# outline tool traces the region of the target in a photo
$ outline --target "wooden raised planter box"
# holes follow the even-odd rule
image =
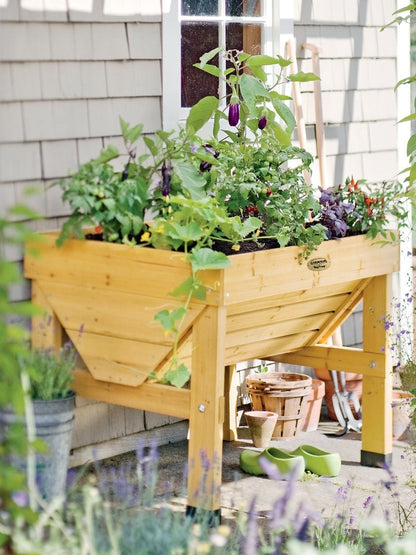
[[[233,364],[253,358],[283,360],[297,364],[363,373],[363,394],[362,465],[377,465],[383,461],[390,462],[392,447],[391,394],[391,361],[382,317],[391,311],[391,274],[399,270],[399,245],[378,246],[360,236],[325,242],[311,256],[312,264],[298,264],[299,248],[293,247],[234,255],[229,269],[201,272],[202,281],[209,287],[206,301],[192,301],[182,334],[180,353],[192,370],[191,387],[180,389],[146,380],[150,370],[161,375],[166,369],[172,349],[172,338],[166,336],[154,316],[159,310],[177,307],[177,300],[167,295],[191,273],[181,253],[91,241],[69,240],[60,249],[55,246],[56,232],[42,233],[44,241],[36,246],[39,254],[33,255],[28,248],[25,259],[25,276],[32,280],[33,301],[44,308],[48,316],[34,321],[33,344],[59,347],[68,335],[86,366],[75,373],[75,389],[80,396],[188,419],[190,428],[189,453],[188,504],[191,509],[201,505],[202,495],[208,510],[219,511],[222,458],[222,439],[235,439],[235,408],[233,404]],[[363,297],[364,301],[363,350],[323,345]],[[199,491],[203,482],[207,485],[204,492]],[[211,463],[206,471],[206,458]]]

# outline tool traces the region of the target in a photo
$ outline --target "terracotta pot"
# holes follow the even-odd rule
[[[307,406],[304,418],[303,424],[302,431],[312,431],[317,430],[320,418],[321,413],[322,403],[325,391],[325,385],[324,381],[316,379],[312,379],[312,390],[309,395],[307,402]]]
[[[266,448],[269,446],[278,417],[277,413],[266,411],[249,411],[244,413],[248,425],[250,433],[254,446],[260,448]]]
[[[334,394],[334,387],[328,370],[315,368],[314,370],[316,377],[325,382],[325,403],[327,408],[329,419],[336,421],[337,419],[333,406],[332,398]],[[346,384],[346,390],[349,392],[355,392],[361,402],[362,394],[362,374],[358,374],[350,372],[345,372]],[[353,404],[350,403],[351,408],[353,413],[356,418],[360,416],[355,412]]]
[[[393,426],[393,433],[392,435],[393,439],[402,440],[406,441],[410,425],[413,409],[411,406],[411,400],[413,399],[413,395],[409,392],[398,390],[393,390],[392,395]]]

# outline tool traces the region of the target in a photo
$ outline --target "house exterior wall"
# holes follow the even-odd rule
[[[397,111],[395,94],[397,51],[397,27],[390,27],[381,32],[381,27],[390,21],[396,6],[396,0],[370,1],[365,2],[342,0],[330,1],[295,0],[294,26],[299,70],[312,71],[311,52],[301,47],[305,43],[313,43],[321,49],[319,57],[322,97],[322,107],[325,135],[327,178],[327,187],[346,181],[345,177],[364,178],[371,182],[393,179],[397,173],[397,137],[396,132]],[[312,125],[315,115],[313,85],[302,86],[302,103],[307,129],[307,149],[316,155],[314,130]],[[315,162],[314,175],[318,180],[319,172]]]
[[[115,0],[7,0],[0,4],[0,213],[19,201],[29,204],[44,217],[32,226],[38,229],[58,228],[68,214],[68,208],[60,201],[60,189],[49,185],[98,153],[99,149],[112,142],[123,151],[118,116],[132,124],[143,123],[145,134],[161,128],[162,70],[162,9],[160,0],[138,0],[122,3]],[[380,32],[380,27],[388,21],[395,8],[394,0],[336,0],[294,0],[294,29],[299,69],[311,72],[311,56],[301,45],[306,42],[321,46],[320,64],[328,185],[339,183],[349,176],[371,180],[391,179],[397,173],[396,108],[393,88],[396,81],[396,27]],[[74,443],[75,448],[107,440],[113,440],[171,423],[176,419],[78,399]],[[302,87],[302,103],[307,125],[308,149],[315,154],[313,86],[305,83]],[[30,297],[30,285],[26,283],[10,289],[11,300],[18,301]],[[18,248],[0,245],[8,259],[21,263],[22,254]],[[24,190],[34,184],[40,189],[38,194],[25,197]],[[357,345],[361,340],[350,325],[347,333]],[[314,176],[319,174],[316,162]]]

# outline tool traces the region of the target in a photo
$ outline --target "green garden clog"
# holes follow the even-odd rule
[[[270,447],[259,453],[252,450],[243,450],[240,455],[240,467],[245,472],[254,475],[264,475],[265,473],[260,463],[260,458],[265,458],[276,466],[282,476],[294,472],[296,479],[301,478],[305,471],[305,462],[302,456],[295,455],[274,447]]]
[[[337,476],[339,474],[341,467],[341,459],[339,453],[331,453],[310,445],[301,445],[296,449],[289,452],[291,455],[302,456],[305,462],[306,470],[318,475],[333,477]]]

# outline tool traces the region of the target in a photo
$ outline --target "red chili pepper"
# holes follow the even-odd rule
[[[97,225],[94,229],[97,234],[99,234],[103,232],[103,230],[101,226]]]
[[[368,208],[366,212],[367,216],[371,216],[371,215],[373,211],[373,210],[372,208]]]
[[[269,188],[267,188],[266,193],[267,196],[270,196],[272,194],[272,190]]]

